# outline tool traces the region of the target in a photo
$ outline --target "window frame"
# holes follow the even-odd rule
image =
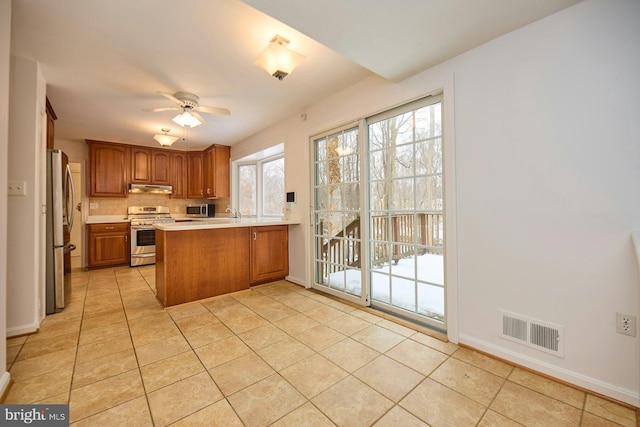
[[[233,198],[234,196],[233,204],[235,208],[239,209],[240,191],[240,185],[239,181],[240,177],[239,171],[241,166],[256,166],[256,198],[254,209],[256,214],[244,215],[243,216],[254,218],[279,218],[283,216],[283,214],[264,214],[263,195],[263,167],[265,163],[269,163],[281,159],[283,160],[283,189],[285,180],[286,168],[284,152],[265,157],[255,160],[248,160],[244,161],[240,160],[234,162],[234,173],[235,177]],[[283,209],[285,200],[284,191],[283,193]]]

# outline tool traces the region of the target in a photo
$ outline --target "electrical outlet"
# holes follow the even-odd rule
[[[636,316],[628,315],[626,314],[616,313],[616,332],[622,334],[636,337],[636,328],[637,320]]]
[[[26,182],[22,181],[8,181],[8,195],[11,196],[26,196]]]

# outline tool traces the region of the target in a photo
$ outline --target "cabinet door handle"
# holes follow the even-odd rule
[[[105,227],[106,230],[114,230],[114,227],[110,226],[112,227]]]
[[[254,241],[257,240],[257,234],[255,231],[253,234],[253,239]]]
[[[128,237],[129,236],[125,235],[125,242],[128,242]]]

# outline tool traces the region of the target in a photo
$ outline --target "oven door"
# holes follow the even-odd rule
[[[138,266],[142,265],[155,264],[156,259],[155,244],[155,228],[151,225],[144,225],[140,226],[131,226],[131,266]]]

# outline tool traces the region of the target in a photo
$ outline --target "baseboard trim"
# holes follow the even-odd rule
[[[34,324],[20,326],[18,327],[11,327],[7,328],[6,333],[7,338],[17,337],[18,336],[36,333],[39,329],[39,325],[34,323]]]
[[[302,286],[306,288],[307,288],[305,280],[301,279],[291,276],[286,276],[285,279],[286,280]]]
[[[0,378],[0,403],[4,402],[5,399],[8,393],[11,382],[10,372],[5,371]]]
[[[544,362],[499,346],[460,333],[459,339],[459,343],[504,360],[543,374],[581,388],[630,405],[636,408],[640,408],[640,393],[610,384],[594,378]]]

